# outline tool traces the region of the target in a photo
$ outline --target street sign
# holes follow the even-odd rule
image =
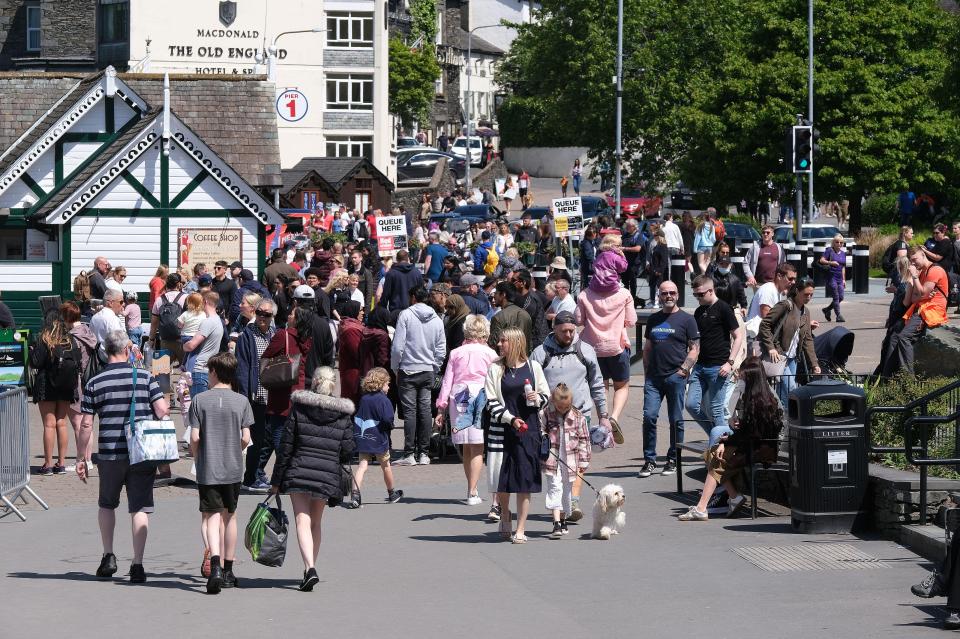
[[[555,236],[559,237],[568,237],[577,238],[581,237],[584,227],[581,198],[577,196],[578,197],[554,199],[552,201],[552,206],[554,217]]]
[[[306,114],[308,110],[308,101],[305,95],[297,89],[287,89],[278,96],[276,104],[276,109],[279,116],[287,122],[295,122],[301,120]]]
[[[404,216],[385,216],[376,218],[376,229],[378,245],[378,250],[381,256],[394,256],[397,251],[407,249],[407,236],[406,221]]]

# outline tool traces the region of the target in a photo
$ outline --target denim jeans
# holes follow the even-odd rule
[[[242,483],[249,486],[254,483],[259,476],[262,469],[260,465],[260,459],[263,448],[271,446],[266,439],[267,426],[266,405],[256,402],[250,401],[254,422],[251,428],[251,444],[245,459],[245,470]]]
[[[644,386],[643,423],[643,439],[644,457],[646,461],[656,462],[656,450],[657,424],[662,401],[665,397],[667,401],[668,415],[669,421],[676,429],[676,441],[672,428],[670,446],[667,455],[668,460],[676,460],[676,443],[682,443],[684,430],[683,413],[684,393],[687,379],[675,373],[668,376],[650,376],[646,378]]]
[[[788,408],[788,401],[790,392],[797,386],[796,381],[797,360],[795,358],[787,358],[786,364],[784,368],[783,374],[779,379],[777,392],[785,415],[787,414]]]
[[[580,192],[581,180],[582,179],[581,175],[572,175],[572,185],[575,192],[578,196]]]
[[[192,381],[190,389],[191,400],[204,391],[208,390],[208,373],[191,372],[191,379]]]
[[[398,374],[398,393],[404,416],[404,444],[403,457],[413,455],[417,457],[428,454],[429,448],[429,441],[432,430],[431,399],[431,391],[435,376],[433,372],[428,371],[408,373],[401,370]]]
[[[280,415],[267,415],[266,420],[266,429],[263,446],[261,446],[258,467],[258,473],[264,469],[270,457],[271,453],[278,453],[282,436],[285,428],[287,417]]]
[[[719,376],[720,366],[703,366],[697,363],[691,372],[690,379],[686,400],[686,409],[709,436],[709,445],[714,446],[722,435],[732,432],[728,425],[728,411],[724,402],[729,399],[734,384],[732,375],[725,377]]]

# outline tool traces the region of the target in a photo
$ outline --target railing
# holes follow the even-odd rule
[[[929,458],[929,445],[941,443],[946,436],[942,429],[937,429],[931,441],[929,427],[954,422],[954,446],[960,445],[960,379],[947,385],[931,391],[903,406],[874,406],[867,409],[865,415],[868,451],[872,454],[904,454],[908,462],[919,467],[920,480],[919,495],[920,525],[926,525],[927,518],[928,467],[936,465],[960,465],[960,452],[955,452],[954,458]],[[874,446],[872,439],[872,422],[874,415],[887,414],[901,415],[904,432],[904,442],[902,446]],[[954,409],[951,414],[941,416],[929,415],[931,403],[945,399]],[[907,442],[914,442],[914,426],[920,426],[919,443],[909,446]]]

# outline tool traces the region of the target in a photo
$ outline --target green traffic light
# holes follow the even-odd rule
[[[807,168],[808,164],[808,162],[806,159],[802,159],[799,164],[800,166],[800,168]]]

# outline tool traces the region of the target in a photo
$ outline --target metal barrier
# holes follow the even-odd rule
[[[26,521],[26,517],[14,504],[19,499],[25,503],[24,490],[33,497],[45,510],[49,507],[29,485],[30,477],[30,454],[29,419],[26,388],[20,387],[0,393],[0,501],[3,505],[3,510],[0,514],[0,519],[12,513],[17,515],[22,521]]]

